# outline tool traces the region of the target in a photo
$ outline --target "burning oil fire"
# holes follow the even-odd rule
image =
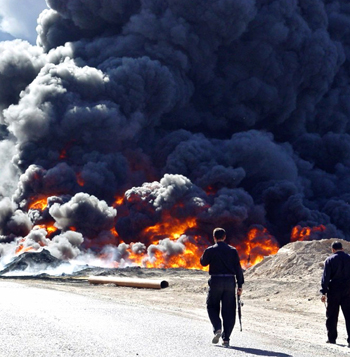
[[[38,210],[43,211],[47,206],[47,198],[45,197],[43,198],[41,198],[34,201],[29,205],[29,209],[36,210]]]
[[[166,220],[162,222],[144,229],[142,236],[147,238],[146,240],[152,243],[147,248],[138,244],[133,242],[126,245],[126,261],[130,263],[140,265],[147,268],[175,268],[198,269],[203,269],[199,262],[199,259],[204,249],[203,245],[199,243],[201,238],[193,234],[189,235],[185,232],[191,231],[195,231],[196,227],[196,222],[195,218],[191,217],[182,222],[168,215]]]
[[[291,242],[300,241],[306,241],[314,239],[319,233],[322,233],[326,231],[326,227],[324,225],[320,225],[315,227],[302,227],[298,225],[293,228],[291,234]]]
[[[114,226],[110,231],[110,249],[102,251],[98,258],[100,265],[111,267],[139,266],[147,268],[178,268],[207,270],[209,267],[202,267],[199,262],[201,256],[208,244],[198,233],[196,217],[191,217],[181,220],[174,217],[169,213],[163,213],[161,222],[144,228],[137,238],[140,242],[124,242],[119,236]],[[260,262],[267,256],[278,253],[279,245],[275,237],[269,233],[267,229],[262,227],[252,227],[247,233],[246,238],[233,244],[238,250],[243,268],[248,268]],[[47,222],[33,227],[34,232],[44,232],[39,238],[25,237],[18,240],[15,255],[48,247],[57,234],[62,234],[61,230],[52,223]],[[304,227],[298,226],[294,227],[291,233],[291,241],[306,240],[312,239],[315,234],[324,232],[326,228],[322,225],[317,227]],[[29,205],[29,209],[42,212],[48,208],[48,199],[41,197]],[[75,226],[69,226],[69,234],[80,234]],[[119,208],[123,203],[123,198],[116,198],[115,207]],[[142,242],[146,241],[148,242],[148,247]],[[85,247],[90,248],[87,242]],[[96,265],[96,258],[93,263]]]
[[[237,247],[239,253],[240,253],[242,265],[243,267],[247,268],[260,262],[266,256],[272,255],[277,253],[279,246],[276,240],[273,236],[269,234],[266,228],[252,228],[248,233],[247,238],[243,241]]]
[[[115,264],[195,268],[200,254],[211,242],[210,234],[216,224],[230,231],[228,242],[237,247],[245,266],[256,264],[263,256],[271,254],[288,241],[337,237],[349,239],[350,233],[347,223],[350,219],[348,149],[350,145],[349,127],[350,107],[344,104],[344,93],[349,87],[348,35],[349,21],[344,6],[325,6],[323,1],[303,2],[314,4],[300,9],[296,1],[288,2],[288,12],[283,2],[269,1],[258,7],[254,0],[206,1],[204,14],[202,1],[166,1],[46,0],[51,5],[38,17],[36,46],[24,41],[0,41],[0,58],[0,263],[20,245],[18,253],[42,240],[58,259],[87,253],[109,257]],[[266,47],[273,54],[266,62]],[[200,39],[200,46],[193,46],[193,39]],[[283,35],[275,35],[283,23]],[[309,68],[317,68],[318,76]],[[246,60],[251,52],[256,55]]]

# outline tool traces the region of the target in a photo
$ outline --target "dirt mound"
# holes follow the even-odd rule
[[[32,269],[34,271],[45,270],[49,268],[53,269],[64,263],[67,264],[51,255],[49,251],[45,249],[38,252],[26,252],[18,256],[8,264],[4,268],[0,273],[2,275],[12,272],[29,271]]]
[[[265,257],[263,261],[248,269],[245,275],[250,278],[256,278],[260,277],[276,279],[283,279],[288,278],[288,280],[294,279],[296,280],[308,276],[320,278],[322,274],[325,260],[331,253],[331,246],[332,242],[337,240],[342,242],[344,250],[348,253],[350,253],[350,242],[335,238],[330,239],[307,241],[299,241],[287,244],[278,251],[277,254],[271,256]]]

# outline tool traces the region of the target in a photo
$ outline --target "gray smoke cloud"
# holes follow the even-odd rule
[[[66,232],[70,227],[74,227],[85,236],[88,238],[92,238],[102,231],[109,230],[114,226],[117,211],[111,207],[109,207],[105,201],[98,200],[95,196],[91,196],[85,193],[78,193],[68,202],[63,204],[53,203],[49,210],[50,215],[54,218],[56,227]]]
[[[46,59],[42,48],[30,45],[27,41],[15,40],[13,41],[8,41],[0,42],[0,56],[1,54],[0,71],[0,124],[1,124],[3,120],[2,111],[12,104],[17,104],[19,100],[21,91],[25,89],[29,83],[33,81],[36,77],[45,63]]]
[[[171,217],[179,221],[188,217],[196,218],[196,232],[206,240],[215,226],[221,225],[228,231],[230,239],[243,240],[251,226],[265,226],[281,245],[289,242],[293,226],[326,227],[312,237],[317,239],[336,236],[349,240],[350,204],[350,169],[349,42],[350,10],[346,0],[209,0],[113,0],[66,1],[46,0],[50,9],[42,12],[38,20],[37,47],[18,41],[0,43],[0,63],[1,151],[11,139],[12,150],[3,167],[13,165],[19,179],[11,197],[5,183],[1,180],[1,195],[12,198],[16,208],[1,207],[1,233],[6,236],[19,236],[13,224],[9,230],[8,223],[18,208],[25,215],[31,203],[42,197],[55,197],[43,212],[29,215],[32,225],[50,221],[64,233],[72,226],[84,237],[81,247],[105,249],[121,240],[127,244],[139,242],[143,252],[153,240],[143,230]],[[166,241],[160,245],[169,253],[174,248]],[[114,207],[117,197],[124,197],[116,212]],[[111,237],[110,229],[115,229],[119,238]]]

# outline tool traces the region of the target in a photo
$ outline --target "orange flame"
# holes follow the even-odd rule
[[[26,238],[23,238],[19,240],[18,245],[15,250],[15,254],[18,255],[22,254],[26,252],[32,251],[36,251],[36,250],[33,246],[29,245],[26,245]],[[42,247],[46,245],[43,241],[38,241],[37,244]],[[41,227],[35,225],[34,229],[37,228],[37,229]]]
[[[152,245],[151,253],[147,252],[146,248],[142,251],[134,252],[132,248],[134,243],[130,243],[126,251],[125,261],[148,268],[178,268],[208,270],[208,267],[201,267],[199,260],[205,248],[201,243],[202,238],[192,233],[198,231],[196,218],[192,217],[183,220],[173,217],[170,212],[163,213],[162,221],[152,226],[145,228],[137,239],[142,241],[146,241]],[[264,228],[257,228],[255,227],[250,229],[245,239],[235,243],[241,259],[242,266],[246,268],[262,261],[265,256],[276,254],[279,248],[279,245],[274,237]],[[310,240],[314,234],[325,232],[326,228],[323,224],[316,227],[305,227],[297,226],[292,229],[290,242]],[[161,242],[166,239],[178,244],[182,250],[177,253],[172,255],[167,252]],[[32,202],[28,208],[42,211],[47,208],[47,197]],[[25,240],[23,238],[16,249],[16,254],[20,254],[35,249],[25,244]],[[48,237],[52,236],[57,230],[56,226],[43,224],[35,227],[46,229]],[[123,243],[120,239],[114,227],[111,232],[115,238],[110,240],[111,245]],[[122,207],[125,197],[121,196],[115,198],[114,206],[120,206],[123,213]],[[77,183],[83,187],[84,183],[79,172],[77,175]],[[76,227],[69,227],[70,230],[77,231]],[[209,193],[214,188],[209,187],[208,189]],[[118,266],[117,261],[114,266]],[[103,255],[99,258],[103,259]]]
[[[292,229],[290,242],[303,241],[307,241],[311,239],[312,234],[325,232],[326,228],[324,225],[322,225],[314,227],[302,227],[298,225]]]
[[[117,197],[115,197],[115,199],[114,206],[118,206],[122,204],[124,200],[124,194],[123,196]]]
[[[47,232],[48,236],[50,236],[58,230],[58,228],[53,225],[41,224],[42,225],[37,225],[33,227],[33,229],[37,228],[38,229],[45,229]]]
[[[29,209],[38,210],[42,211],[46,209],[47,205],[47,199],[46,197],[37,200],[29,204]]]
[[[269,233],[266,228],[252,228],[248,233],[247,238],[238,245],[237,249],[241,257],[241,262],[242,266],[246,268],[250,266],[254,265],[262,261],[265,256],[276,254],[279,250],[279,246],[275,238],[271,235]]]
[[[208,267],[203,267],[199,261],[203,251],[196,243],[190,241],[190,237],[184,237],[181,243],[184,247],[182,252],[175,255],[168,255],[168,253],[163,251],[161,246],[159,244],[155,244],[151,259],[144,259],[143,264],[148,268],[180,268],[191,269],[208,270]]]
[[[186,229],[196,227],[196,222],[194,218],[190,218],[186,221],[175,225],[176,219],[172,218],[173,221],[163,222],[151,227],[146,228],[144,232],[154,237],[156,236],[161,237],[166,235],[168,240],[183,245],[183,250],[171,256],[166,250],[162,244],[162,239],[157,241],[153,240],[151,247],[151,252],[146,253],[146,248],[140,252],[135,252],[131,249],[134,243],[131,243],[127,249],[127,256],[126,260],[134,264],[148,268],[175,268],[196,269],[208,271],[208,267],[203,267],[200,263],[200,258],[205,248],[199,242],[201,237],[197,236],[185,236]],[[242,265],[245,268],[256,264],[261,261],[266,256],[277,253],[279,246],[275,238],[264,228],[252,228],[248,233],[247,238],[236,246],[240,256]],[[169,230],[167,236],[165,233],[168,228]]]
[[[169,256],[167,252],[163,252],[162,247],[158,245],[161,243],[153,240],[154,252],[152,259],[146,261],[146,267],[151,268],[162,268],[166,267],[173,268],[201,269],[208,270],[200,265],[199,261],[204,249],[201,245],[196,244],[200,239],[200,237],[191,235],[190,239],[186,233],[190,230],[195,230],[197,223],[195,217],[189,217],[185,220],[181,221],[173,217],[169,214],[162,220],[164,221],[153,226],[147,227],[144,231],[145,235],[153,237],[153,239],[166,238],[174,242],[179,242],[179,238],[185,235],[181,240],[180,244],[183,244],[183,251],[178,254]]]
[[[118,234],[114,226],[111,230],[110,230],[113,235],[118,238]]]
[[[23,244],[21,244],[16,248],[15,253],[17,255],[19,255],[29,251],[34,251],[36,250],[32,247],[30,246],[26,247],[25,248]]]
[[[126,251],[127,256],[125,258],[127,262],[148,268],[175,268],[198,269],[207,270],[207,267],[203,268],[200,264],[199,259],[203,252],[204,247],[196,242],[200,240],[200,237],[185,234],[190,230],[195,230],[197,224],[195,218],[190,217],[183,221],[173,217],[169,213],[163,216],[163,221],[155,225],[145,228],[141,234],[143,237],[147,237],[150,244],[148,251],[146,251],[146,246],[142,251],[135,252],[132,248],[135,243],[130,243]],[[171,255],[167,250],[163,244],[167,240],[172,243],[168,244],[176,244],[178,250],[176,254]],[[117,237],[117,231],[112,233]]]
[[[168,262],[169,266],[173,268],[184,268],[191,269],[208,270],[208,267],[203,267],[200,263],[199,261],[201,256],[203,252],[197,245],[189,241],[187,241],[183,244],[185,245],[185,249],[181,256],[179,257],[171,257]]]
[[[146,252],[146,245],[141,251],[135,252],[132,248],[135,243],[130,243],[126,250],[125,262],[148,268],[175,268],[196,269],[208,271],[208,267],[203,267],[200,263],[200,258],[203,252],[206,247],[201,244],[202,237],[193,234],[197,229],[197,223],[195,217],[188,217],[184,222],[167,214],[163,216],[163,221],[155,225],[145,228],[140,235],[143,237],[148,237],[148,241],[151,243]],[[242,267],[247,267],[258,263],[266,256],[277,253],[279,246],[275,238],[264,228],[252,228],[248,233],[247,238],[236,246],[241,258]],[[176,254],[170,255],[163,243],[167,240],[179,244],[177,247],[183,247]],[[116,231],[112,230],[114,235],[119,238]]]
[[[165,221],[152,226],[147,227],[143,232],[148,236],[158,237],[161,236],[166,236],[174,240],[179,238],[183,234],[185,233],[187,229],[191,229],[196,227],[196,219],[192,217],[187,218],[186,220],[182,222],[174,218],[169,215]]]
[[[127,251],[128,251],[129,256],[128,254],[127,260],[138,266],[143,266],[146,258],[146,253],[145,251],[137,253],[132,251],[132,247],[134,243],[131,243]]]
[[[81,173],[77,173],[76,176],[77,181],[78,185],[82,186],[83,187],[85,183],[84,179],[82,177]]]

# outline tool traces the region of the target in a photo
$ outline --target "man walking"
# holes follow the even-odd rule
[[[321,290],[322,295],[321,300],[324,304],[327,300],[326,321],[326,325],[328,337],[327,343],[335,344],[337,337],[337,327],[339,311],[340,306],[344,315],[348,337],[348,347],[350,347],[350,256],[344,252],[341,242],[335,240],[331,246],[333,254],[326,259],[321,284]]]
[[[214,335],[212,343],[218,343],[221,336],[223,340],[223,346],[228,347],[231,333],[235,324],[236,314],[236,302],[235,289],[237,284],[237,294],[241,295],[243,290],[242,287],[244,279],[239,257],[236,249],[225,242],[226,236],[226,231],[222,228],[215,228],[213,232],[213,236],[215,244],[207,248],[200,259],[201,266],[205,266],[209,265],[209,270],[210,278],[208,282],[209,287],[206,304],[209,318],[213,327]],[[222,322],[220,316],[220,309],[221,312]]]

